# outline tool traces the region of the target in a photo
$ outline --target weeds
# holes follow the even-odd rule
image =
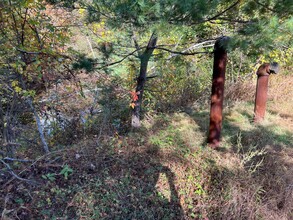
[[[73,169],[72,169],[66,164],[60,172],[59,174],[64,176],[64,179],[67,180],[69,175],[73,173]]]
[[[282,220],[293,219],[293,193],[292,180],[293,176],[292,163],[293,151],[291,126],[287,121],[290,117],[285,118],[271,111],[267,113],[268,121],[256,126],[252,123],[253,107],[252,103],[238,103],[225,112],[222,143],[225,148],[222,152],[213,151],[205,146],[205,139],[209,112],[191,109],[189,114],[183,113],[161,114],[145,117],[144,128],[140,131],[127,133],[122,135],[114,132],[109,135],[102,133],[97,136],[89,136],[67,150],[42,157],[28,167],[18,164],[11,165],[22,178],[32,178],[43,184],[28,188],[25,184],[18,181],[11,182],[1,189],[0,203],[5,206],[0,210],[4,219],[73,219],[191,219],[230,220],[278,219]],[[118,130],[121,121],[115,120],[116,115],[108,124],[102,124],[108,128],[114,127]],[[98,131],[99,124],[95,124],[95,131]]]
[[[242,140],[241,134],[240,132],[237,136],[237,154],[238,154],[240,158],[240,162],[241,166],[243,166],[245,170],[247,170],[249,174],[253,174],[263,165],[263,161],[265,156],[267,153],[267,152],[264,148],[260,149],[256,148],[258,147],[256,146],[251,145],[246,148],[242,145],[241,138]]]

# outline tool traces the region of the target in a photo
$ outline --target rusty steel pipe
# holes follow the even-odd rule
[[[268,86],[269,75],[273,73],[273,74],[277,74],[279,71],[279,67],[278,63],[274,62],[270,64],[266,63],[262,64],[258,69],[256,73],[258,77],[257,80],[256,93],[255,97],[254,118],[254,122],[257,123],[263,120],[265,115],[267,98]]]
[[[222,124],[222,113],[223,109],[224,91],[225,77],[227,58],[227,52],[226,48],[229,37],[222,37],[216,41],[214,49],[214,64],[213,68],[212,91],[211,97],[210,120],[209,131],[207,143],[213,148],[218,147],[220,143],[220,139]]]

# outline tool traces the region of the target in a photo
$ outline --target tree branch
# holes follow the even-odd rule
[[[19,159],[15,158],[6,157],[2,159],[5,161],[14,161],[27,163],[28,162],[35,162],[32,160]]]
[[[133,51],[125,56],[121,59],[117,61],[110,63],[106,64],[105,65],[98,68],[95,69],[103,69],[103,68],[111,66],[122,62],[127,58],[130,56],[134,55],[136,52],[144,48],[146,47],[144,47],[142,48],[140,48]],[[103,64],[105,63],[96,63],[99,64]]]
[[[58,58],[58,56],[64,58],[71,60],[72,60],[72,56],[71,58],[70,56],[58,53],[55,52],[51,54],[50,53],[46,53],[42,51],[27,51],[23,49],[18,48],[14,48],[18,51],[22,53],[29,54],[42,55],[46,55],[54,58]]]
[[[139,52],[140,48],[135,35],[133,34],[132,38],[134,42],[135,47],[138,51],[138,56],[141,56],[141,53]]]
[[[254,0],[255,3],[261,6],[274,13],[276,13],[278,12],[265,5],[256,0]]]
[[[134,54],[139,51],[146,48],[151,49],[156,49],[166,51],[175,54],[189,56],[187,55],[205,54],[214,53],[212,52],[189,52],[175,51],[165,48],[160,45],[152,47],[148,47],[151,46],[148,42],[148,46],[141,47],[124,56],[123,58],[117,61],[110,63],[106,64],[102,63],[96,63],[96,65],[103,64],[104,64],[103,66],[95,68],[96,69],[101,69],[118,64],[122,62],[127,58],[131,56],[135,56]],[[203,42],[199,44],[196,45],[198,45],[203,44],[207,42]],[[209,47],[212,45],[208,45]],[[186,50],[190,50],[190,47],[189,49]],[[205,47],[207,46],[202,46]]]
[[[38,183],[35,181],[27,179],[20,177],[16,174],[14,172],[10,166],[10,165],[5,162],[1,159],[0,158],[0,162],[5,165],[9,173],[15,178],[21,181],[24,181],[28,183],[33,185],[37,185]]]
[[[28,8],[26,8],[25,13],[25,15],[23,21],[21,30],[22,34],[21,35],[21,39],[22,45],[24,45],[25,37],[25,29],[24,31],[25,25],[27,21]]]
[[[159,47],[155,47],[155,49],[166,51],[174,54],[185,55],[189,56],[188,55],[204,54],[213,53],[211,52],[185,52],[175,51],[165,48]]]
[[[35,25],[31,26],[33,25],[29,25],[32,30],[34,31],[39,44],[39,48],[42,50],[43,48],[43,44],[38,31]]]
[[[32,52],[34,51],[28,51],[18,48],[16,48],[17,51],[28,54],[40,54],[44,53],[42,51],[38,51]]]
[[[195,49],[210,47],[213,47],[215,42],[215,40],[208,40],[203,42],[197,43],[182,51],[182,52],[186,53],[185,52]],[[168,59],[170,59],[176,56],[181,55],[177,53],[175,54],[170,55]],[[209,45],[204,45],[207,44]]]
[[[215,19],[219,17],[225,13],[233,8],[240,3],[241,0],[237,0],[237,1],[224,10],[210,18],[197,22],[190,24],[192,25],[204,23]]]
[[[242,20],[235,19],[231,19],[224,17],[218,17],[219,20],[228,21],[226,22],[240,23],[246,24],[251,22],[252,21]]]
[[[18,42],[18,44],[22,43],[20,41],[20,36],[17,25],[16,19],[14,14],[13,11],[12,12],[11,17],[12,15],[14,29],[16,37],[16,41]],[[12,5],[11,0],[9,0],[10,7],[12,7]]]

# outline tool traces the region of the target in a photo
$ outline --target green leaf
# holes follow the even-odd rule
[[[59,174],[64,175],[64,177],[67,181],[69,175],[73,173],[73,169],[72,169],[66,164],[60,172]]]

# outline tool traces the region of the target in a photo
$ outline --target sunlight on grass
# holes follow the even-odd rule
[[[182,113],[178,113],[165,117],[163,122],[160,121],[159,126],[162,126],[159,132],[154,132],[149,138],[149,143],[162,148],[169,148],[174,150],[176,148],[188,151],[191,151],[197,147],[201,146],[202,142],[204,141],[204,137],[201,133],[199,127],[191,117],[186,114]],[[156,129],[156,124],[150,128],[150,131]],[[156,120],[162,120],[162,118],[160,118]]]
[[[168,180],[168,178],[165,173],[160,173],[158,179],[157,184],[156,182],[156,187],[158,191],[158,196],[162,198],[163,199],[167,199],[169,203],[170,201],[171,203],[171,198],[172,194],[170,188]]]

